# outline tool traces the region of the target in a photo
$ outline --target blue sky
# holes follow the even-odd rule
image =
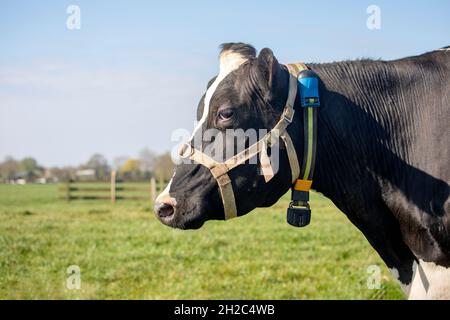
[[[101,152],[110,160],[119,155],[135,156],[144,146],[159,152],[170,150],[176,143],[170,140],[171,132],[178,128],[193,129],[197,102],[204,92],[207,81],[218,72],[218,45],[224,42],[249,42],[257,48],[270,47],[281,62],[324,62],[365,57],[393,59],[425,52],[450,44],[450,0],[409,1],[215,1],[34,1],[0,0],[0,160],[8,154],[16,157],[33,156],[44,165],[78,165],[95,152]],[[373,3],[381,8],[381,30],[370,30],[366,27],[367,7]],[[67,7],[72,4],[81,7],[81,30],[67,30]]]

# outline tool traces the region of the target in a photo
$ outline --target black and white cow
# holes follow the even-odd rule
[[[397,278],[409,298],[450,298],[450,49],[444,48],[424,54],[392,61],[364,60],[308,65],[320,78],[320,91],[321,107],[318,113],[318,143],[313,188],[329,198],[365,236]],[[198,108],[199,127],[223,130],[230,128],[272,128],[279,118],[287,97],[289,76],[286,67],[278,63],[271,50],[266,48],[257,55],[253,46],[240,43],[222,44],[219,75],[211,80]],[[224,218],[223,207],[217,185],[209,170],[201,164],[179,164],[170,183],[157,199],[155,209],[157,216],[163,223],[172,227],[186,229],[199,228],[207,220]],[[240,165],[229,173],[235,193],[238,216],[244,215],[257,207],[272,206],[291,186],[291,173],[287,156],[281,149],[280,169],[273,179],[266,183],[255,164]],[[288,129],[298,154],[302,154],[302,112],[296,112],[293,123]],[[299,98],[294,108],[299,109]]]

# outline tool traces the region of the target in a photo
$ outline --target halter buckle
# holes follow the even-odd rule
[[[284,111],[283,112],[283,116],[284,120],[286,120],[289,124],[292,123],[295,112],[295,111],[292,107],[290,108],[286,107]]]
[[[265,143],[268,148],[270,148],[272,145],[272,131],[269,131],[266,136],[265,139]]]

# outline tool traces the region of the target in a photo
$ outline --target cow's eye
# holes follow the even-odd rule
[[[230,108],[226,108],[226,109],[219,110],[218,113],[219,120],[226,121],[232,119],[234,115],[234,111]]]

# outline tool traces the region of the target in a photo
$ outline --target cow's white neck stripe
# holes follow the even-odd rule
[[[228,74],[237,69],[245,62],[247,61],[247,58],[238,53],[231,51],[223,51],[220,56],[220,68],[218,76],[215,80],[207,90],[205,96],[203,113],[201,118],[194,129],[192,134],[190,140],[192,140],[197,132],[201,129],[202,125],[206,122],[209,112],[211,99],[215,91],[220,83]]]

